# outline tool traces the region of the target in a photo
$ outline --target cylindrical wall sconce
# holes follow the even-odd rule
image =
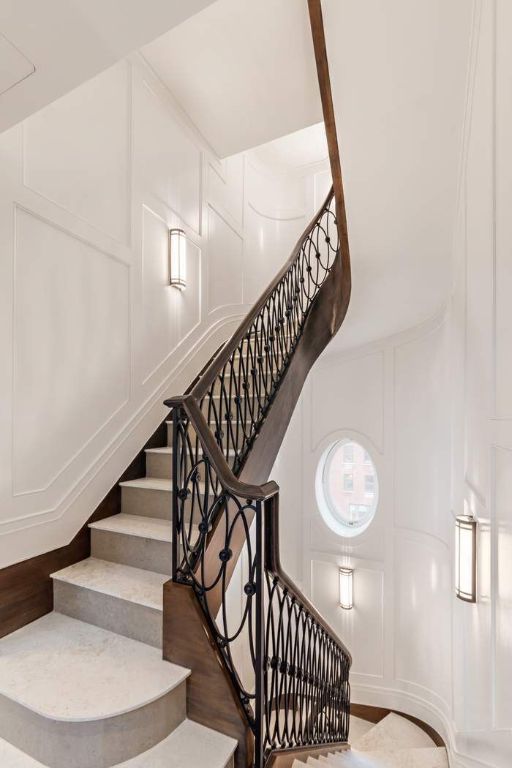
[[[463,515],[456,517],[455,526],[455,582],[456,596],[460,599],[467,602],[476,603],[476,597],[477,533],[477,522],[475,518],[471,516]]]
[[[186,239],[185,232],[181,229],[169,229],[169,279],[170,285],[180,290],[186,289]]]
[[[353,608],[353,569],[345,567],[339,567],[339,603],[340,607],[347,610]]]

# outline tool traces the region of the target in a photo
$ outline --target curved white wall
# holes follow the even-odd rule
[[[447,326],[442,316],[404,334],[344,354],[324,355],[313,369],[303,392],[301,410],[297,412],[271,477],[280,483],[282,492],[282,544],[284,565],[301,583],[353,653],[352,690],[354,701],[406,709],[421,717],[439,724],[451,709],[451,658],[450,615],[451,593],[450,551],[452,532],[450,508],[450,457],[449,384],[446,364]],[[365,532],[354,538],[342,538],[333,533],[322,519],[315,497],[315,471],[323,451],[332,441],[349,435],[363,444],[372,456],[378,472],[380,500],[375,519]],[[338,566],[348,564],[354,568],[354,609],[345,612],[338,607]],[[435,651],[432,647],[432,627],[446,627],[438,635]],[[302,528],[301,542],[293,531]]]
[[[512,544],[512,302],[512,145],[512,6],[505,0],[474,0],[460,194],[454,241],[452,294],[447,308],[427,324],[386,340],[322,358],[312,372],[272,476],[281,483],[284,563],[299,580],[353,651],[353,696],[356,701],[399,709],[422,718],[438,729],[448,743],[451,768],[508,768],[512,763]],[[323,524],[314,499],[314,473],[317,460],[328,441],[350,433],[370,447],[379,470],[381,500],[375,521],[358,540],[337,539]],[[454,597],[453,516],[470,511],[479,521],[478,554],[478,602],[472,606]],[[337,565],[348,562],[354,566],[354,609],[346,613],[337,607]]]
[[[311,212],[310,179],[306,171],[273,173],[244,154],[220,162],[141,57],[135,56],[118,64],[0,136],[0,403],[0,567],[65,544],[71,539],[164,416],[163,397],[182,391],[244,313],[288,255]],[[184,227],[188,240],[188,287],[181,294],[167,285],[167,231],[172,226]]]

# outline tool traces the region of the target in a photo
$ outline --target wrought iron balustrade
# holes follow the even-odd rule
[[[327,302],[332,296],[343,267],[335,196],[332,188],[321,210],[308,227],[293,254],[230,341],[221,347],[184,396],[166,401],[173,414],[173,581],[192,587],[207,620],[208,626],[254,735],[254,767],[261,768],[272,751],[293,747],[346,741],[348,732],[350,654],[327,624],[281,570],[278,553],[278,489],[275,483],[249,484],[239,479],[266,420],[272,418],[272,406],[296,353],[301,350],[303,334],[325,286]],[[233,609],[234,570],[244,591],[242,605],[237,614]],[[347,309],[338,300],[339,316]],[[330,334],[338,329],[327,327]]]

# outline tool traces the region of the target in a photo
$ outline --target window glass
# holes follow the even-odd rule
[[[358,442],[345,439],[336,442],[325,451],[317,468],[316,491],[317,499],[322,516],[328,525],[340,535],[353,536],[365,530],[371,522],[376,512],[378,501],[378,480],[375,466],[369,453]]]

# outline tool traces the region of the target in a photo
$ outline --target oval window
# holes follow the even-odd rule
[[[342,439],[331,445],[323,454],[318,465],[316,477],[316,496],[320,511],[325,522],[338,535],[352,537],[360,534],[369,526],[376,512],[378,501],[378,479],[375,466],[367,450],[360,444],[350,439]]]

